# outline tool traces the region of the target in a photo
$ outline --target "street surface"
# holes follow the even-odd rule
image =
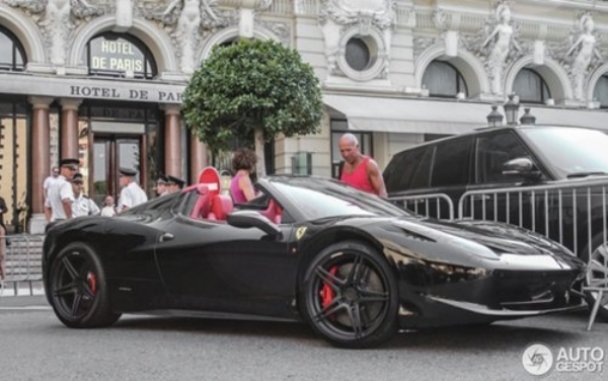
[[[587,313],[579,312],[499,323],[484,327],[446,328],[429,331],[402,333],[384,347],[368,350],[346,350],[334,348],[315,336],[306,325],[299,324],[156,317],[133,315],[125,315],[113,326],[107,329],[85,330],[68,329],[61,324],[42,296],[0,298],[0,380],[269,380],[528,380],[541,378],[525,372],[521,357],[529,344],[542,343],[551,349],[556,358],[560,347],[568,349],[598,347],[608,355],[608,324],[597,322],[590,333],[586,331]],[[608,380],[608,369],[601,372],[557,372],[554,367],[542,380]]]

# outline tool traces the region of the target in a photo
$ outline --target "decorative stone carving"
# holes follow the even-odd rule
[[[226,26],[234,21],[234,14],[218,10],[216,6],[218,0],[173,0],[165,9],[144,9],[143,12],[146,18],[158,21],[168,29],[174,42],[180,48],[177,53],[180,58],[180,68],[185,74],[189,74],[193,73],[196,65],[194,54],[197,50],[201,33],[201,30],[211,30]]]
[[[511,14],[509,6],[504,2],[500,2],[496,9],[496,17],[497,21],[493,30],[482,44],[481,49],[489,48],[489,53],[487,57],[486,64],[489,76],[491,80],[491,90],[493,94],[503,94],[503,86],[504,68],[512,46],[516,49],[517,53],[521,53],[522,49],[514,38],[514,32],[513,28],[510,24],[511,20]]]
[[[65,66],[66,47],[65,44],[69,37],[70,31],[75,28],[76,19],[82,19],[86,20],[104,13],[103,9],[91,5],[85,0],[8,0],[7,3],[11,6],[21,8],[32,13],[41,13],[44,9],[44,17],[37,20],[39,25],[47,32],[46,35],[50,42],[50,59],[52,64],[58,67]]]
[[[392,31],[396,16],[396,0],[321,0],[319,19],[325,38],[325,52],[330,75],[348,76],[357,80],[368,80],[375,77],[386,78],[388,72]],[[377,62],[370,69],[369,73],[356,73],[345,66],[344,54],[348,36],[356,36],[370,37],[375,43],[377,51],[376,56]]]
[[[588,12],[580,16],[579,23],[580,32],[576,40],[569,49],[566,54],[565,60],[569,65],[569,73],[573,86],[575,99],[581,101],[585,101],[584,88],[585,82],[591,62],[595,59],[596,63],[602,61],[602,57],[599,51],[596,47],[596,39],[593,33],[594,29],[594,23],[592,17]]]
[[[413,40],[414,58],[416,59],[428,48],[433,45],[437,42],[437,38],[436,37],[426,36],[416,36]]]
[[[289,45],[291,35],[289,25],[285,24],[287,23],[262,20],[257,20],[257,24],[272,32],[276,36],[277,36],[284,45]]]

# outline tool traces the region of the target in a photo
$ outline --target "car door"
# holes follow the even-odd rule
[[[191,218],[186,210],[181,209],[172,220],[162,227],[164,235],[156,247],[156,255],[161,274],[175,307],[232,313],[247,313],[274,316],[288,316],[291,300],[294,294],[295,283],[296,257],[289,253],[289,242],[293,229],[290,224],[279,225],[282,232],[280,237],[272,237],[257,228],[242,229],[231,226],[224,221],[215,221]]]

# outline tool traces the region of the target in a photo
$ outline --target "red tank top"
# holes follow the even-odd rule
[[[369,179],[367,172],[367,166],[370,159],[369,157],[363,155],[363,160],[355,167],[352,173],[349,173],[343,169],[340,180],[345,183],[357,189],[371,193],[376,193]]]

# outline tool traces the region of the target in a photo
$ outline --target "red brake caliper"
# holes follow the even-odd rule
[[[88,272],[87,275],[86,279],[89,286],[94,296],[96,293],[96,277],[94,273],[92,272]]]
[[[322,304],[323,308],[327,308],[332,302],[335,296],[335,292],[327,282],[323,282],[323,286],[320,292],[321,300],[322,298]],[[331,275],[335,275],[337,271],[337,266],[334,266],[330,268],[329,272]]]

